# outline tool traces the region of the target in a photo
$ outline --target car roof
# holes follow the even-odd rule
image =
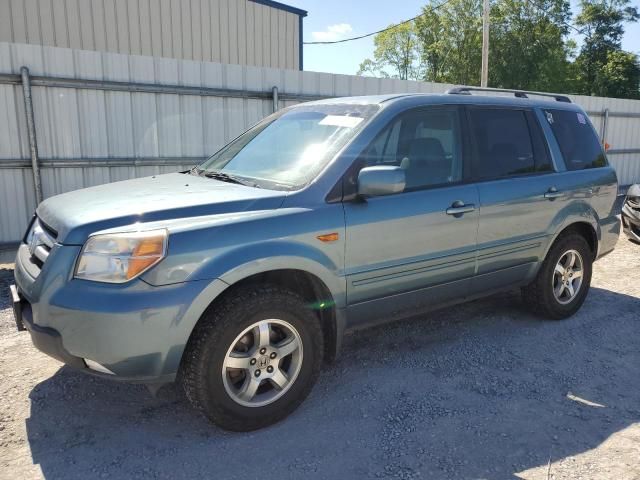
[[[409,106],[454,104],[465,105],[486,105],[532,107],[550,108],[574,111],[583,111],[580,107],[573,103],[558,101],[548,97],[537,97],[532,93],[530,98],[517,98],[512,94],[488,94],[483,92],[471,94],[440,94],[418,93],[401,93],[395,94],[330,98],[307,103],[303,105],[348,104],[378,104],[384,106],[401,103],[407,104]]]

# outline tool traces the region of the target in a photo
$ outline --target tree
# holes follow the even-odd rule
[[[596,77],[596,89],[605,96],[636,99],[640,98],[640,66],[637,55],[620,50],[615,50],[608,53],[607,57],[607,61]]]
[[[418,45],[413,22],[401,24],[378,34],[374,37],[374,59],[365,59],[361,64],[358,73],[360,75],[367,73],[384,77],[390,77],[404,79],[420,79],[419,65]],[[386,70],[391,68],[391,74]]]
[[[491,14],[490,85],[494,87],[544,91],[562,91],[566,90],[569,67],[568,58],[572,50],[572,44],[564,42],[568,32],[568,23],[571,17],[570,6],[567,0],[497,0],[492,7]]]
[[[576,42],[568,37],[571,19],[569,0],[494,0],[490,13],[491,19],[489,66],[489,84],[493,87],[573,93],[631,98],[639,98],[640,67],[637,55],[620,50],[625,23],[640,20],[637,7],[628,6],[632,0],[581,0],[581,12],[575,20],[585,37],[578,56]],[[389,77],[478,86],[480,82],[482,36],[482,0],[453,0],[443,3],[439,0],[428,0],[419,17],[413,22],[402,24],[376,35],[374,58],[363,60],[358,73]]]
[[[637,7],[630,6],[630,0],[581,0],[581,12],[577,17],[575,23],[582,28],[585,38],[580,53],[576,59],[577,83],[580,93],[589,95],[612,96],[624,96],[624,92],[633,92],[633,97],[638,95],[637,69],[638,65],[637,58],[631,59],[630,54],[624,55],[621,49],[621,42],[624,31],[624,24],[630,22],[636,22],[640,17]],[[627,83],[621,84],[621,79],[615,72],[625,71],[631,75],[627,77]],[[636,69],[635,74],[633,64]]]
[[[416,30],[421,48],[421,60],[423,65],[424,79],[428,81],[470,85],[479,84],[481,63],[482,29],[482,0],[453,0],[437,9],[433,8],[439,3],[432,1],[422,9],[422,14],[416,21]]]
[[[376,36],[375,61],[367,59],[361,65],[359,73],[388,76],[384,67],[392,66],[400,78],[412,78],[435,82],[470,85],[478,85],[480,81],[482,37],[482,0],[451,0],[444,4],[437,0],[430,0],[412,26],[406,25],[403,32],[394,30],[392,39],[387,38],[387,31]],[[567,31],[566,23],[571,16],[567,0],[497,0],[491,12],[492,22],[490,58],[490,85],[497,87],[562,91],[562,83],[567,76],[569,47],[564,41]],[[405,38],[411,30],[411,41],[399,41],[398,37]],[[414,48],[413,52],[402,47],[412,44]],[[409,64],[408,75],[403,74]]]

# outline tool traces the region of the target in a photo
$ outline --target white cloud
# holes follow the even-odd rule
[[[347,23],[341,23],[339,24],[329,25],[325,31],[312,32],[312,37],[314,41],[334,41],[343,39],[347,37],[353,30],[351,25]]]

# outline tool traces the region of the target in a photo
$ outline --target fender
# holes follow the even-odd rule
[[[599,245],[602,237],[599,215],[591,205],[584,201],[574,201],[558,212],[551,225],[552,232],[544,249],[544,253],[538,266],[544,261],[552,245],[566,228],[577,223],[589,224],[595,232],[598,245]]]
[[[590,226],[596,233],[598,246],[602,236],[597,213],[587,202],[574,200],[559,211],[550,224],[546,234],[538,238],[543,242],[539,252],[538,262],[532,263],[523,280],[523,285],[530,283],[537,275],[549,251],[554,243],[560,235],[566,228],[576,224],[585,224]]]
[[[244,245],[212,260],[208,265],[198,271],[198,275],[209,276],[209,279],[189,279],[194,282],[203,283],[204,287],[193,301],[180,320],[175,330],[173,346],[165,359],[163,367],[163,372],[174,372],[178,369],[184,349],[195,326],[210,304],[232,285],[255,274],[282,269],[296,269],[315,275],[325,284],[331,293],[336,304],[337,351],[340,346],[345,323],[342,312],[346,299],[346,281],[344,276],[340,276],[336,265],[322,252],[302,243],[289,241],[272,241],[254,245]],[[237,262],[241,259],[242,263]]]
[[[220,256],[213,258],[209,263],[198,270],[197,277],[189,280],[195,280],[203,278],[217,278],[230,285],[256,274],[274,270],[287,269],[301,270],[316,276],[326,285],[333,297],[337,308],[343,308],[346,298],[346,281],[340,270],[333,260],[323,252],[318,249],[304,243],[286,240],[274,240],[257,244],[243,245],[239,247],[225,252]]]
[[[174,374],[178,372],[182,357],[188,341],[197,323],[213,300],[216,298],[230,286],[217,278],[209,282],[204,281],[195,283],[201,283],[205,285],[180,318],[176,319],[175,328],[170,331],[171,337],[168,341],[172,344],[162,363],[162,374]]]

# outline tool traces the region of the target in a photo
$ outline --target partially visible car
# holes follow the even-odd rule
[[[628,190],[622,209],[622,218],[623,230],[629,239],[640,244],[640,184],[634,184]]]

